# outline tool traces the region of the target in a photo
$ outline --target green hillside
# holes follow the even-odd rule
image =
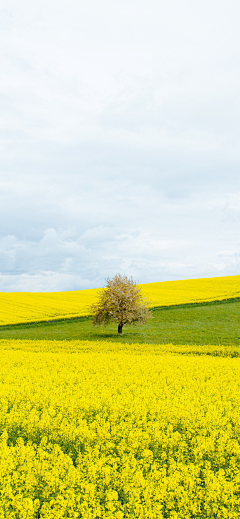
[[[59,322],[45,323],[0,327],[0,339],[23,339],[36,340],[40,339],[55,340],[94,340],[115,341],[132,343],[137,342],[141,343],[164,344],[170,343],[175,344],[195,344],[204,345],[208,344],[217,345],[240,345],[240,301],[230,301],[222,303],[206,303],[154,309],[152,313],[154,318],[145,326],[124,327],[122,337],[117,335],[117,325],[113,324],[106,328],[102,327],[93,327],[91,317],[81,318]]]

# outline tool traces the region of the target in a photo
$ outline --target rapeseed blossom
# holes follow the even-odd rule
[[[143,292],[151,302],[150,306],[152,307],[178,305],[178,304],[197,303],[211,301],[222,300],[240,297],[240,276],[227,276],[223,277],[203,278],[151,283],[138,286],[142,288]]]
[[[240,444],[240,358],[182,355],[166,353],[166,345],[133,345],[86,341],[18,341],[2,340],[1,346],[0,382],[0,518],[37,519],[79,518],[88,519],[172,519],[239,518],[240,512]]]
[[[67,319],[82,316],[90,315],[90,306],[97,301],[99,289],[90,289],[67,292],[45,293],[25,293],[21,292],[15,293],[0,293],[0,325],[46,321],[50,320]],[[179,304],[221,300],[240,297],[240,276],[228,276],[222,277],[187,280],[140,284],[138,285],[150,303],[149,307],[167,306]]]
[[[24,292],[10,293],[0,292],[0,325],[9,324],[35,322],[63,319],[67,319],[76,317],[89,315],[89,308],[91,304],[97,297],[98,289],[83,290],[67,292],[45,293],[32,293]]]

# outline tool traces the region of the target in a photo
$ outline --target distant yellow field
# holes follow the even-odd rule
[[[179,304],[199,302],[221,300],[240,297],[240,275],[236,276],[232,276],[209,278],[191,279],[187,280],[171,281],[154,283],[150,283],[139,285],[151,303],[151,307],[156,306],[169,306]]]
[[[0,292],[0,325],[8,324],[32,322],[47,320],[54,320],[89,315],[89,306],[97,299],[97,295],[100,289],[78,290],[77,291],[48,293],[25,293],[21,292],[13,293]],[[147,297],[150,303],[150,307],[163,306],[169,306],[179,304],[209,301],[221,300],[240,297],[240,276],[228,276],[226,277],[221,277],[185,280],[139,284],[139,286]]]

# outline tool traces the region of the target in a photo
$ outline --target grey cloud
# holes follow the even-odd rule
[[[73,0],[58,5],[52,0],[44,0],[38,4],[25,0],[3,0],[1,15],[1,31],[4,44],[1,49],[0,162],[0,279],[2,290],[61,290],[101,286],[107,276],[119,271],[135,276],[139,282],[192,277],[239,273],[240,158],[239,149],[239,26],[239,2],[232,0],[226,4],[211,0],[204,0],[199,4],[186,1],[160,3],[155,0],[123,1],[119,4],[92,0],[84,3]]]
[[[162,210],[165,220],[157,219],[143,220],[131,230],[127,224],[115,226],[99,225],[87,228],[81,233],[74,227],[60,231],[52,228],[46,229],[39,240],[32,241],[10,236],[2,238],[0,245],[0,266],[2,289],[7,286],[9,290],[22,290],[23,283],[34,291],[45,290],[90,288],[96,286],[103,286],[105,278],[117,272],[127,272],[140,282],[148,282],[172,279],[234,274],[240,265],[240,242],[238,232],[239,223],[234,220],[235,216],[231,219],[232,209],[225,206],[226,201],[210,200],[202,208],[200,200],[191,200],[192,207],[182,202]],[[232,234],[228,234],[230,220]],[[191,222],[189,228],[183,221]],[[222,217],[223,225],[218,227]],[[224,219],[227,213],[229,219]]]

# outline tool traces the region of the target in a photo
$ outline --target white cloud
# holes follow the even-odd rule
[[[21,237],[10,235],[3,237],[0,241],[0,267],[2,290],[24,290],[40,291],[75,289],[98,287],[103,286],[106,278],[120,272],[132,275],[139,282],[148,282],[172,279],[178,279],[235,274],[240,266],[239,209],[236,216],[236,205],[232,209],[224,200],[214,199],[203,202],[200,197],[170,203],[165,201],[157,207],[153,193],[149,200],[153,203],[152,212],[145,210],[140,218],[140,213],[143,208],[142,199],[134,200],[136,211],[129,221],[125,218],[118,222],[107,223],[109,215],[100,215],[98,225],[81,229],[81,216],[79,226],[69,228],[63,225],[65,219],[64,210],[58,228],[46,228],[39,238]]]
[[[115,3],[110,0],[60,3],[55,0],[44,0],[37,4],[28,0],[3,0],[0,12],[1,45],[0,166],[0,266],[2,290],[60,290],[101,286],[107,276],[122,270],[142,281],[148,281],[239,273],[240,156],[239,152],[240,80],[239,53],[239,3],[235,0],[226,3],[215,0],[204,0],[198,4],[188,0],[161,2],[154,0],[131,0]]]

